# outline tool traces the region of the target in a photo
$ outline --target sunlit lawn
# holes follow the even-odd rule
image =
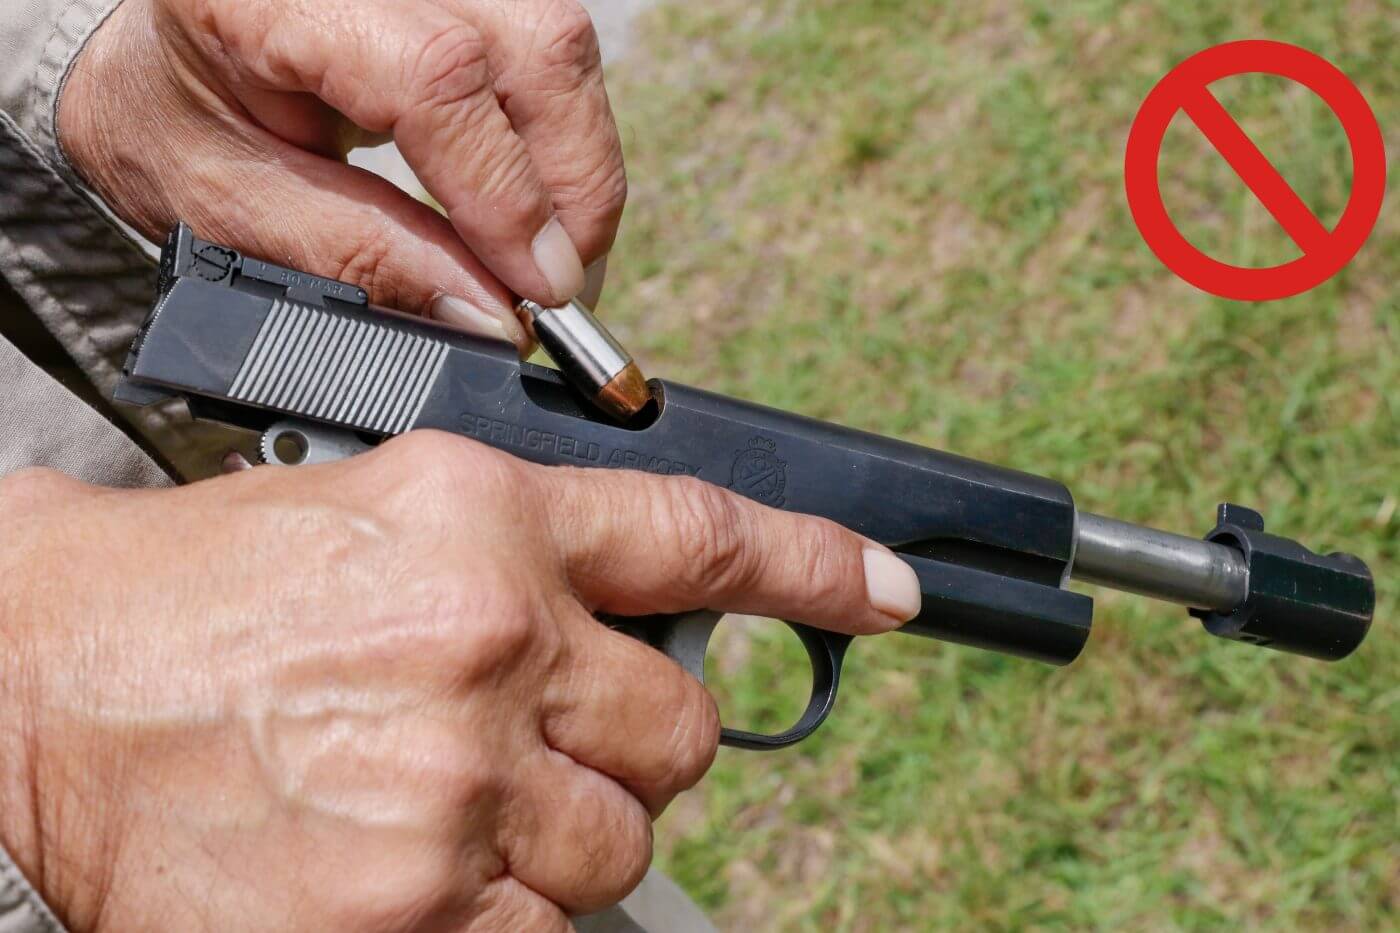
[[[1324,53],[1358,82],[1381,120],[1393,156],[1400,133],[1400,3],[1371,2],[1011,2],[678,0],[649,16],[632,55],[609,76],[628,151],[632,195],[603,312],[653,373],[1063,479],[1084,508],[1200,535],[1223,498],[1260,508],[1274,526],[1322,551],[1346,547],[1369,561],[1380,582],[1379,622],[1358,656],[1334,666],[1211,640],[1182,610],[1101,592],[1092,644],[1066,671],[897,635],[856,645],[841,707],[819,736],[796,750],[767,756],[726,750],[702,786],[674,807],[657,830],[661,862],[730,929],[763,929],[1396,927],[1400,904],[1400,651],[1394,635],[1400,520],[1400,205],[1396,189],[1367,248],[1337,279],[1302,297],[1260,306],[1206,297],[1167,273],[1141,242],[1122,197],[1122,149],[1134,111],[1156,79],[1187,54],[1225,39],[1268,36]],[[1231,78],[1213,89],[1325,223],[1336,220],[1348,191],[1351,161],[1338,123],[1314,97],[1278,78]],[[1192,241],[1225,261],[1266,266],[1296,256],[1289,240],[1191,124],[1179,116],[1162,160],[1166,202]],[[801,663],[796,646],[760,636],[721,645],[715,665],[729,708],[771,714],[782,665]]]

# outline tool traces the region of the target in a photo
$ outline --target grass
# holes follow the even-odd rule
[[[674,0],[649,14],[632,54],[609,75],[634,185],[604,312],[651,373],[1063,479],[1088,509],[1199,535],[1223,498],[1261,508],[1274,526],[1322,551],[1346,547],[1368,560],[1379,582],[1378,624],[1357,656],[1333,666],[1210,640],[1182,610],[1099,591],[1095,634],[1082,659],[1065,671],[896,635],[857,644],[837,714],[811,742],[777,755],[723,751],[706,782],[672,808],[657,830],[660,862],[730,930],[1400,928],[1400,650],[1394,637],[1400,541],[1400,175],[1368,246],[1338,277],[1301,297],[1257,306],[1214,299],[1175,279],[1142,244],[1122,197],[1122,150],[1136,106],[1166,69],[1193,52],[1226,39],[1268,36],[1322,52],[1363,88],[1395,153],[1400,113],[1400,5],[1392,0],[1245,3],[994,0],[958,4],[912,0]],[[1339,216],[1351,181],[1346,139],[1325,105],[1281,79],[1238,77],[1212,88],[1324,222]],[[1297,255],[1289,241],[1195,129],[1178,116],[1162,159],[1165,201],[1188,237],[1215,256],[1243,265],[1269,265]],[[762,633],[719,646],[725,708],[772,716],[780,664],[801,664],[796,646]]]

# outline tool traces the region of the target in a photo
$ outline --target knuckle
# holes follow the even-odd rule
[[[605,218],[615,222],[621,218],[629,194],[629,186],[624,164],[620,150],[615,150],[606,162],[593,177],[592,185],[585,193],[586,202],[591,204],[595,211]]]
[[[435,430],[419,430],[410,432],[387,441],[381,448],[387,452],[391,450],[415,463],[455,461],[466,445],[463,439],[449,433]]]
[[[539,66],[548,70],[556,70],[581,76],[601,66],[601,52],[598,37],[591,16],[583,6],[575,0],[553,0],[537,19],[535,57]]]
[[[460,460],[464,455],[459,440],[448,435],[432,431],[413,431],[384,443],[376,453],[387,459],[393,478],[387,489],[406,507],[430,520],[443,516],[443,503],[452,501],[465,487],[467,470]]]
[[[406,68],[408,85],[423,106],[434,106],[457,104],[479,93],[490,86],[487,46],[482,35],[464,21],[442,29],[414,52]]]
[[[466,24],[458,24],[441,31],[420,49],[407,67],[408,101],[402,128],[414,135],[423,135],[425,147],[459,152],[462,146],[493,139],[485,126],[498,107],[486,47],[482,35]]]
[[[510,457],[483,445],[443,431],[421,430],[411,432],[391,440],[384,445],[386,456],[392,456],[411,479],[407,485],[424,504],[466,501],[478,501],[505,504],[519,497],[527,476],[522,464]]]
[[[628,808],[617,829],[619,841],[611,886],[607,901],[620,900],[638,886],[652,862],[654,840],[652,823],[648,815],[639,804]]]
[[[452,467],[455,476],[470,485],[474,497],[493,504],[497,508],[505,508],[507,504],[524,498],[531,474],[523,462],[509,455],[477,442],[468,441],[457,446]],[[452,440],[459,439],[449,435]]]
[[[469,688],[517,670],[521,661],[528,657],[550,656],[552,647],[557,651],[557,633],[541,623],[531,594],[519,579],[511,579],[506,573],[474,573],[469,582],[457,583],[437,610],[444,622],[440,629],[445,637],[438,658],[447,665],[448,678]]]
[[[668,771],[661,783],[663,789],[671,793],[677,793],[695,785],[710,768],[717,753],[720,731],[720,719],[716,703],[711,695],[696,681],[688,675],[684,675],[684,698],[675,705],[676,720],[669,747],[670,758]]]
[[[792,557],[798,564],[799,579],[804,581],[804,593],[812,605],[823,606],[848,603],[853,566],[850,560],[850,549],[844,534],[837,526],[824,520],[814,520],[810,531]]]
[[[548,204],[528,151],[503,125],[498,129],[487,125],[500,108],[482,35],[466,25],[444,31],[425,48],[413,66],[412,82],[419,105],[414,109],[426,125],[433,146],[448,151],[467,145],[473,148],[469,180],[474,202],[486,202],[494,219],[525,228]],[[468,207],[454,207],[452,220],[470,224],[474,218],[458,213]]]
[[[724,490],[703,481],[688,478],[663,484],[662,507],[652,513],[659,525],[659,540],[672,542],[680,565],[676,569],[677,586],[683,596],[691,597],[715,587],[724,588],[747,574],[741,512]]]
[[[468,933],[514,933],[525,930],[535,933],[573,933],[575,927],[558,905],[544,898],[510,874],[501,874],[483,887],[474,901],[475,912],[469,926],[455,928]]]
[[[648,812],[634,799],[629,798],[626,803],[604,818],[604,825],[581,825],[579,829],[583,834],[575,842],[581,857],[574,863],[573,876],[565,884],[571,892],[569,899],[585,909],[594,909],[619,902],[640,883],[651,863],[653,854],[653,828]]]
[[[612,149],[591,171],[585,172],[578,181],[559,186],[555,193],[560,211],[577,215],[600,228],[597,235],[605,238],[594,246],[594,251],[600,253],[607,251],[623,214],[628,196],[628,183],[624,164],[620,152]]]

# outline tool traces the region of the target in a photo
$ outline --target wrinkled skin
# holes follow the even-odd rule
[[[72,930],[510,931],[567,929],[566,915],[615,903],[639,881],[651,858],[651,819],[703,774],[715,754],[719,724],[709,694],[665,656],[599,625],[593,613],[645,614],[705,607],[780,616],[861,634],[892,629],[917,609],[917,581],[882,548],[830,523],[770,510],[694,480],[531,466],[464,439],[426,432],[394,440],[350,462],[316,467],[255,469],[171,491],[99,490],[42,470],[0,479],[0,734],[17,737],[0,760],[0,842]],[[516,294],[551,305],[574,295],[614,240],[626,184],[591,24],[572,0],[125,0],[80,53],[59,102],[58,138],[73,167],[120,217],[154,240],[182,218],[204,236],[278,262],[366,286],[374,301],[529,345],[511,309]],[[446,216],[343,161],[350,147],[392,136]],[[885,557],[880,588],[867,580],[872,554]]]
[[[176,220],[185,218],[203,236],[291,266],[364,285],[375,303],[412,313],[429,313],[439,295],[463,300],[446,321],[529,346],[512,312],[512,292],[548,305],[565,302],[584,288],[583,267],[604,257],[614,240],[625,200],[626,182],[618,136],[603,82],[597,40],[587,13],[572,0],[125,0],[82,50],[62,94],[58,118],[59,141],[73,166],[119,216],[158,243]],[[393,138],[446,218],[390,184],[343,161],[351,147]],[[567,235],[551,236],[540,254],[539,237],[554,219]]]
[[[0,733],[10,737],[0,767],[0,841],[74,931],[189,930],[482,931],[566,930],[566,916],[616,902],[639,881],[651,857],[651,817],[703,774],[716,751],[716,707],[701,685],[662,654],[598,624],[594,611],[634,614],[711,607],[791,618],[858,633],[889,630],[900,621],[871,607],[862,565],[885,550],[830,522],[768,509],[693,479],[533,466],[452,435],[418,431],[350,461],[316,467],[263,467],[173,490],[114,492],[37,469],[0,480],[0,580]]]

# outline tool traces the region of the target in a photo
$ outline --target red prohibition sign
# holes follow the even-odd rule
[[[1376,117],[1358,89],[1342,72],[1317,54],[1277,41],[1249,40],[1222,44],[1192,55],[1162,78],[1145,99],[1130,130],[1125,158],[1125,186],[1131,213],[1146,242],[1161,261],[1187,282],[1215,295],[1240,301],[1268,301],[1306,292],[1334,275],[1356,255],[1377,222],[1385,190],[1386,164],[1383,138]],[[1300,258],[1269,268],[1240,267],[1216,261],[1192,245],[1175,227],[1165,208],[1158,179],[1158,163],[1167,127],[1178,110],[1183,110],[1263,204],[1303,253]],[[1265,73],[1298,81],[1322,98],[1339,118],[1350,144],[1353,166],[1353,183],[1349,201],[1335,228],[1329,231],[1300,198],[1207,87],[1214,81],[1243,73]]]

